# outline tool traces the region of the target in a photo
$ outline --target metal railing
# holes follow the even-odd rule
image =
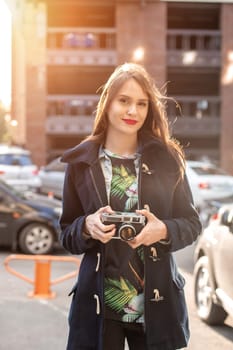
[[[200,121],[203,117],[214,118],[220,118],[220,96],[186,96],[183,95],[179,96],[172,96],[177,103],[172,101],[168,103],[168,116],[172,117],[173,116],[181,116],[199,119]]]
[[[116,45],[116,28],[108,27],[98,28],[100,27],[50,27],[47,31],[47,48],[50,49],[99,49],[97,50],[106,49],[115,49]]]
[[[94,117],[94,113],[99,97],[96,95],[50,95],[47,99],[47,111],[46,130],[47,134],[56,135],[70,134],[87,135],[91,133],[93,127]],[[220,133],[220,96],[173,96],[177,104],[174,102],[169,102],[167,108],[168,116],[172,124],[175,119],[177,119],[174,125],[175,132],[180,135],[188,135],[191,133],[197,135],[202,135],[207,133],[207,136],[216,135]]]
[[[29,292],[28,295],[29,297],[38,298],[53,298],[56,296],[55,292],[52,292],[50,288],[51,286],[62,282],[66,280],[77,276],[81,260],[79,258],[68,256],[61,256],[39,255],[10,254],[4,261],[4,264],[7,271],[12,274],[28,283],[33,285],[34,287],[33,291]],[[53,262],[71,262],[76,264],[77,268],[73,271],[54,279],[50,280],[51,264]],[[10,264],[13,260],[18,261],[34,261],[34,279],[30,278],[22,273],[13,268]]]
[[[175,29],[171,29],[167,31],[167,62],[169,66],[186,66],[190,65],[195,66],[206,66],[219,67],[221,64],[221,35],[220,31],[216,30],[199,30]]]
[[[53,27],[55,28],[48,28],[47,35],[47,63],[54,65],[75,65],[79,64],[88,65],[116,65],[117,61],[116,48],[116,28],[75,27],[73,28]]]
[[[98,95],[48,95],[47,100],[47,117],[53,116],[51,117],[58,116],[92,116],[97,104],[99,97]]]

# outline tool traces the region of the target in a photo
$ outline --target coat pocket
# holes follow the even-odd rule
[[[173,299],[173,305],[175,309],[176,320],[181,324],[183,329],[186,329],[187,333],[188,331],[188,315],[184,289],[185,285],[185,278],[177,271],[175,275],[173,277],[173,282],[174,290],[172,301]]]

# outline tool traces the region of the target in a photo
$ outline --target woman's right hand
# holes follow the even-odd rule
[[[101,218],[101,214],[105,212],[106,213],[112,213],[114,212],[109,205],[101,208],[94,213],[87,216],[85,221],[85,225],[84,230],[86,235],[87,234],[92,238],[101,241],[102,243],[106,243],[110,241],[113,236],[114,236],[116,229],[114,224],[106,225],[102,223]]]

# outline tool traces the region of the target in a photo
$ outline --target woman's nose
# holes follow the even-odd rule
[[[128,113],[129,115],[136,114],[137,110],[136,105],[135,104],[131,104],[128,109]]]

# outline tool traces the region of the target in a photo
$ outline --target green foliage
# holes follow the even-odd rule
[[[0,143],[4,143],[8,141],[9,141],[9,134],[7,128],[6,122],[5,120],[5,116],[6,112],[5,111],[1,105],[0,103]]]

